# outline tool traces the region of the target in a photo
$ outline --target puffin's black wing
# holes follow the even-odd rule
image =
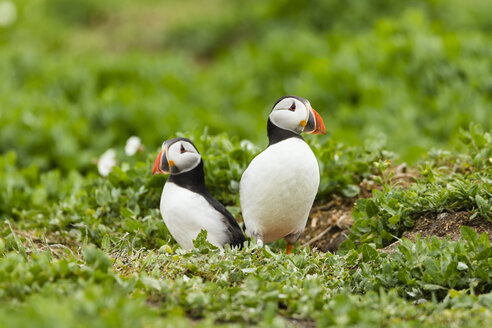
[[[237,246],[242,247],[246,239],[239,225],[236,220],[230,212],[219,202],[213,197],[208,190],[202,192],[201,194],[207,201],[211,206],[223,215],[223,221],[227,228],[229,235],[229,240],[226,242],[232,246]]]

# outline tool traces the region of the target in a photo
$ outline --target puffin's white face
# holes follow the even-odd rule
[[[283,129],[289,130],[298,133],[302,133],[307,122],[308,118],[308,110],[304,103],[295,98],[285,98],[275,105],[275,106],[270,114],[270,120],[277,126]]]
[[[200,163],[201,157],[193,144],[188,139],[182,138],[168,140],[162,144],[162,149],[157,158],[154,165],[153,174],[159,173],[164,174],[170,173],[171,174],[177,174],[189,171],[195,168]]]
[[[325,133],[323,121],[317,112],[313,110],[308,100],[299,97],[300,99],[293,97],[286,96],[277,103],[272,110],[269,117],[273,124],[280,128],[300,134],[304,132],[307,133],[323,134]]]

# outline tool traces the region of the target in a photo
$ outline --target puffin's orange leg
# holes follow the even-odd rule
[[[287,242],[286,253],[288,255],[291,253],[293,246],[292,244],[288,243]]]

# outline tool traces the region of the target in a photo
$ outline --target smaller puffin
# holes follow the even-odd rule
[[[164,142],[162,148],[155,161],[152,174],[171,174],[164,186],[161,198],[160,207],[161,214],[166,225],[171,234],[181,247],[188,250],[194,248],[193,241],[202,229],[207,231],[207,240],[212,244],[223,250],[225,244],[241,247],[245,240],[243,233],[235,219],[229,211],[211,195],[205,184],[202,158],[195,146],[188,138],[173,138]]]
[[[311,106],[308,100],[301,97],[291,95],[282,97],[275,103],[268,119],[267,130],[269,141],[268,147],[253,159],[241,177],[240,186],[240,201],[245,227],[246,236],[254,236],[259,244],[270,243],[282,238],[287,241],[287,255],[291,252],[293,245],[304,231],[307,219],[318,189],[320,178],[320,174],[317,159],[307,143],[302,138],[301,133],[320,134],[325,134],[324,123],[320,116]]]

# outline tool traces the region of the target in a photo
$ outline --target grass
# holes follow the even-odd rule
[[[339,153],[337,164],[330,164],[333,184],[322,187],[319,202],[333,192],[342,195],[365,179],[377,180],[382,189],[368,199],[359,199],[354,212],[355,226],[338,255],[297,248],[292,256],[285,256],[281,242],[259,249],[251,245],[241,250],[226,249],[225,255],[206,242],[205,235],[199,236],[192,251],[185,252],[173,241],[160,217],[158,205],[164,176],[149,176],[153,159],[151,155],[131,165],[124,162],[105,178],[90,174],[84,177],[73,170],[64,180],[59,171],[40,172],[34,167],[18,168],[13,152],[2,157],[2,180],[7,187],[2,193],[3,221],[0,232],[0,292],[2,307],[1,314],[9,325],[23,326],[36,321],[41,327],[57,320],[59,327],[83,325],[115,326],[200,325],[248,326],[253,325],[285,327],[292,324],[328,326],[358,325],[369,326],[394,325],[398,327],[459,325],[472,327],[490,321],[490,293],[492,289],[492,249],[487,234],[478,235],[470,228],[462,227],[462,239],[458,241],[431,239],[403,240],[393,254],[380,253],[376,248],[386,242],[385,237],[400,233],[410,226],[412,214],[439,210],[468,210],[486,218],[489,213],[484,207],[491,200],[488,180],[491,164],[483,159],[490,155],[490,135],[474,125],[462,133],[462,138],[468,145],[469,152],[461,154],[440,152],[424,162],[422,176],[405,190],[392,185],[385,178],[385,160],[368,163],[375,159],[371,152],[328,143],[325,150],[313,143],[316,152]],[[235,184],[246,164],[258,150],[225,135],[213,136],[188,134],[199,146],[215,150],[205,155],[208,170],[207,179],[216,197],[237,211]],[[368,222],[376,224],[369,232],[361,233]],[[472,139],[486,141],[475,147]],[[380,149],[373,153],[378,156],[386,151]],[[376,228],[382,226],[388,231],[382,233]],[[403,206],[394,205],[397,198]],[[453,176],[446,170],[456,170]],[[390,213],[392,208],[400,214]]]
[[[246,326],[250,324],[286,326],[290,320],[302,320],[324,326],[335,326],[347,324],[374,326],[392,324],[403,327],[418,325],[424,326],[457,324],[471,327],[490,319],[490,294],[476,295],[491,290],[490,247],[487,238],[479,238],[471,231],[463,230],[466,241],[453,242],[434,240],[403,243],[391,257],[381,255],[370,245],[342,256],[298,250],[291,257],[274,252],[267,246],[258,252],[249,247],[240,251],[228,249],[223,255],[202,241],[197,243],[193,251],[186,253],[170,244],[157,250],[135,249],[126,244],[110,249],[111,258],[105,252],[85,245],[80,253],[67,252],[62,256],[55,255],[49,246],[45,251],[25,247],[28,258],[20,254],[11,253],[0,259],[0,269],[2,298],[9,299],[0,312],[8,324],[27,324],[34,320],[42,326],[56,320],[60,327],[86,324],[108,326],[187,325],[192,320],[203,326],[218,322],[228,326]]]

